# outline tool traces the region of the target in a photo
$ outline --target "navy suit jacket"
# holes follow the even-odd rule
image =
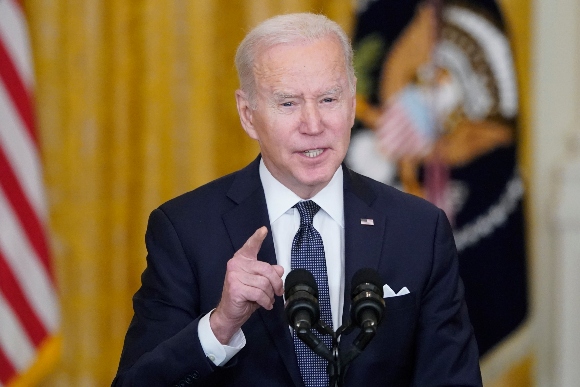
[[[147,267],[142,276],[142,285],[133,298],[134,316],[127,333],[114,386],[156,386],[179,385],[230,386],[303,386],[281,297],[276,300],[272,310],[258,309],[242,327],[248,344],[223,367],[216,367],[205,355],[198,338],[197,330],[199,319],[219,303],[228,260],[259,227],[270,224],[258,170],[259,158],[245,168],[169,201],[152,212],[146,233]],[[345,386],[481,386],[478,351],[464,300],[463,287],[459,277],[457,256],[451,229],[444,213],[430,203],[357,174],[344,167],[345,253],[345,287],[343,321],[349,319],[350,297],[350,279],[357,270],[366,267],[376,269],[382,280],[396,292],[407,286],[409,294],[385,299],[387,308],[376,335],[361,355],[352,362],[345,379]],[[257,258],[275,265],[276,259],[271,231],[263,243]],[[341,339],[341,351],[349,350],[357,330]],[[361,224],[361,219],[373,219],[374,226]]]

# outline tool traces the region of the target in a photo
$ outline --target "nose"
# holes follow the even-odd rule
[[[323,130],[322,117],[318,104],[312,101],[308,101],[310,102],[305,103],[302,113],[301,132],[305,134],[312,135],[320,134]]]

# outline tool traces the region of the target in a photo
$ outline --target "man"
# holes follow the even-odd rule
[[[372,342],[351,364],[345,379],[345,386],[410,385],[481,385],[477,350],[463,298],[454,243],[444,213],[426,202],[351,172],[343,164],[354,119],[356,81],[352,65],[352,50],[346,36],[337,24],[320,15],[292,14],[269,19],[251,31],[240,45],[236,59],[241,87],[235,94],[243,129],[260,144],[261,156],[245,168],[163,204],[151,214],[146,236],[148,265],[142,277],[142,286],[134,297],[135,314],[127,334],[115,386],[205,385],[210,386],[295,386],[328,384],[328,379],[310,380],[306,368],[315,363],[304,362],[295,345],[284,313],[283,280],[296,261],[294,234],[302,229],[298,203],[311,199],[319,209],[312,221],[323,242],[331,316],[330,322],[335,330],[349,317],[350,279],[359,268],[374,268],[393,297],[386,298],[386,313]],[[350,349],[355,333],[341,338],[340,349]]]

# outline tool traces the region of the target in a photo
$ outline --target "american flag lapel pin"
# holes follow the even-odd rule
[[[373,226],[374,224],[374,223],[373,219],[369,219],[361,218],[361,225]]]

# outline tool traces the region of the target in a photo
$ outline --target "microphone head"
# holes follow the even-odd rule
[[[317,284],[313,275],[310,271],[302,268],[298,268],[291,271],[287,276],[285,282],[285,297],[287,301],[296,290],[296,286],[300,284],[300,287],[308,287],[312,289],[312,293],[314,297],[318,297],[318,291]]]
[[[357,295],[362,291],[361,287],[370,288],[381,296],[381,299],[384,295],[380,277],[377,271],[373,269],[369,268],[362,268],[357,271],[353,276],[351,282],[351,297],[353,298]]]
[[[371,318],[375,325],[381,321],[385,306],[383,290],[379,274],[376,270],[368,268],[364,268],[357,271],[353,276],[351,283],[351,320],[361,327]]]
[[[300,268],[291,271],[286,277],[285,286],[285,300],[286,298],[285,310],[288,322],[296,331],[308,331],[310,327],[318,322],[320,317],[320,311],[318,301],[318,291],[316,282],[311,272],[305,269]]]

